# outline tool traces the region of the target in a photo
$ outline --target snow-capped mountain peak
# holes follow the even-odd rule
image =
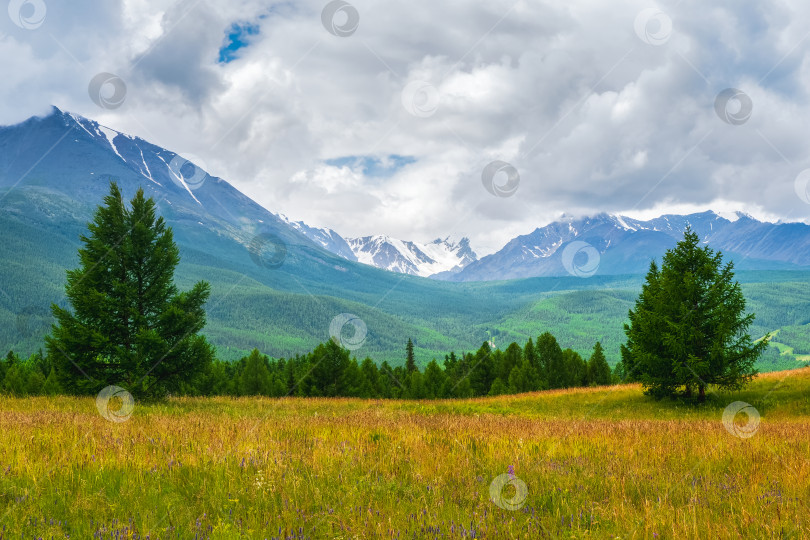
[[[58,107],[53,107],[52,117],[60,119],[65,127],[83,132],[99,145],[112,151],[114,155],[128,167],[158,186],[171,190],[173,185],[198,205],[204,206],[199,197],[198,189],[203,188],[204,184],[213,179],[199,163],[195,163],[176,153],[159,147],[142,139],[105,126],[94,120],[89,119],[75,113],[61,111]]]
[[[450,241],[449,237],[444,239],[439,238],[427,244],[401,240],[385,235],[378,235],[358,238],[349,238],[348,242],[358,261],[367,264],[392,271],[426,277],[446,272],[456,273],[478,258],[471,248],[467,238],[463,238],[457,243]]]
[[[351,247],[345,239],[335,231],[331,229],[314,227],[308,225],[302,221],[294,221],[284,214],[275,214],[281,221],[289,225],[325,249],[348,260],[354,261],[358,260]]]
[[[451,275],[460,271],[478,258],[470,246],[468,237],[455,242],[448,237],[436,239],[428,244],[402,240],[382,234],[353,238],[345,238],[332,229],[313,227],[301,221],[295,221],[282,214],[276,214],[279,219],[297,230],[322,247],[346,259],[359,262],[389,271],[425,277],[440,275]]]
[[[614,214],[605,214],[554,222],[511,240],[500,250],[468,265],[462,271],[450,276],[435,276],[455,281],[478,281],[525,278],[529,277],[578,275],[571,266],[585,262],[595,265],[598,274],[636,274],[645,272],[651,259],[659,258],[681,238],[686,227],[697,233],[703,243],[723,252],[745,268],[774,268],[783,269],[810,266],[810,226],[802,223],[775,223],[763,222],[743,212],[722,213],[710,210],[686,215],[669,214],[644,221]],[[583,258],[574,262],[577,255]]]
[[[611,217],[613,217],[619,225],[625,230],[631,230],[636,232],[637,228],[631,225],[626,221],[630,219],[620,215],[615,215]]]

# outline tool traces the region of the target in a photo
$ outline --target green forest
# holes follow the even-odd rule
[[[522,347],[513,341],[505,350],[493,349],[487,341],[474,353],[449,353],[440,361],[432,359],[422,368],[408,362],[407,346],[400,365],[391,366],[387,361],[378,362],[368,356],[359,360],[333,340],[325,342],[307,354],[275,359],[256,350],[236,361],[216,359],[192,379],[181,384],[174,390],[175,395],[222,396],[260,395],[276,397],[293,396],[340,396],[370,398],[424,399],[499,395],[548,389],[617,384],[628,379],[621,362],[611,369],[605,361],[598,343],[586,358],[570,348],[562,349],[553,335],[545,333],[535,340],[530,339]],[[0,361],[0,393],[17,396],[54,395],[65,392],[52,359],[41,350],[23,359],[10,350]],[[804,367],[809,363],[786,360],[775,346],[767,348],[757,365],[793,369]]]
[[[471,321],[446,319],[438,330],[423,329],[415,339],[408,339],[397,359],[374,358],[367,352],[360,361],[336,334],[304,354],[268,356],[258,344],[235,360],[221,357],[208,339],[207,316],[221,308],[218,302],[209,308],[211,289],[207,279],[175,281],[175,270],[182,258],[171,231],[157,211],[154,201],[139,190],[128,207],[117,185],[111,182],[110,191],[81,240],[78,268],[67,271],[64,302],[51,305],[52,323],[44,338],[45,346],[24,359],[11,350],[0,363],[0,391],[15,395],[92,394],[109,385],[119,385],[140,398],[173,395],[233,395],[426,399],[478,397],[636,381],[655,397],[698,391],[702,400],[708,386],[741,389],[757,372],[804,367],[797,359],[809,349],[801,320],[801,294],[794,305],[775,306],[769,301],[775,290],[774,284],[754,283],[754,304],[770,319],[785,325],[774,331],[758,325],[730,261],[724,264],[722,254],[700,244],[698,236],[687,228],[683,240],[665,254],[660,269],[653,261],[639,294],[621,290],[583,290],[557,294],[549,289],[519,312],[499,313],[497,301],[492,315],[512,321],[507,328],[491,324],[481,346],[473,352],[433,354],[439,347],[456,348],[439,333]],[[304,342],[295,338],[308,323],[328,327],[322,315],[336,312],[319,305],[321,316],[307,317],[310,308],[279,295],[268,299],[267,305],[299,311],[295,322],[273,332],[292,349],[304,349]],[[17,330],[31,336],[42,335],[45,308],[32,308],[17,318]],[[386,335],[408,335],[412,327],[390,314],[385,321],[368,313],[375,329],[386,327]],[[238,321],[273,322],[272,315],[249,310],[262,303],[242,303]],[[534,337],[536,328],[564,328],[565,349],[548,329]],[[604,344],[621,350],[621,360],[609,362]],[[500,298],[522,285],[521,281],[503,285]],[[238,326],[247,337],[257,332],[246,324]],[[508,340],[510,345],[499,349],[494,343]],[[367,315],[360,303],[353,305],[357,312]],[[471,325],[474,334],[485,330]],[[430,311],[429,301],[419,307]]]
[[[282,270],[270,271],[257,268],[244,252],[241,264],[238,254],[211,243],[209,238],[186,238],[194,228],[176,227],[174,231],[182,255],[175,274],[176,286],[186,289],[203,279],[211,284],[211,296],[205,307],[207,316],[204,332],[220,359],[236,362],[256,348],[273,358],[287,358],[310,351],[329,338],[329,321],[338,313],[353,313],[365,321],[369,333],[359,354],[395,366],[404,362],[401,351],[408,336],[414,341],[417,365],[423,369],[435,357],[440,363],[448,351],[474,351],[486,340],[503,349],[511,342],[523,343],[546,331],[551,333],[564,345],[586,355],[596,340],[601,342],[609,365],[614,366],[620,361],[620,347],[625,338],[622,326],[640,290],[644,276],[595,275],[587,279],[572,277],[543,277],[497,282],[449,283],[409,276],[400,276],[368,267],[334,273],[346,281],[325,283],[318,261],[295,266],[293,261],[306,246],[290,246],[289,263]],[[79,208],[76,202],[30,189],[13,191],[2,203],[9,211],[0,214],[0,227],[9,233],[0,248],[0,353],[13,350],[24,358],[44,347],[43,339],[55,321],[50,305],[68,306],[64,291],[65,270],[78,265],[79,236],[86,232],[92,209]],[[772,341],[775,348],[757,361],[759,372],[792,369],[803,356],[810,331],[810,272],[803,270],[738,270],[736,276],[743,288],[749,310],[757,315],[749,331],[755,339],[784,328]],[[33,212],[56,216],[54,222],[34,224],[23,218]]]
[[[522,346],[512,342],[505,350],[493,349],[485,341],[477,352],[457,355],[453,352],[446,355],[442,363],[432,359],[423,370],[418,368],[413,358],[413,346],[410,339],[403,352],[404,365],[393,367],[384,361],[380,364],[367,357],[360,361],[334,339],[320,345],[310,353],[289,358],[273,359],[255,350],[236,362],[215,360],[188,380],[181,381],[172,391],[180,395],[270,396],[391,398],[416,399],[459,398],[519,393],[547,389],[605,385],[621,381],[621,369],[611,372],[598,341],[587,360],[571,349],[562,349],[552,334],[546,333]],[[0,388],[5,393],[18,396],[59,394],[64,392],[58,370],[47,354],[39,352],[23,360],[10,351],[0,362]]]

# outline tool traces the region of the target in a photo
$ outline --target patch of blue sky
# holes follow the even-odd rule
[[[231,25],[224,43],[219,52],[219,63],[229,63],[239,57],[238,51],[246,47],[250,44],[251,37],[258,35],[260,31],[259,25],[252,23],[244,23],[236,22]]]
[[[398,171],[409,164],[416,162],[415,157],[392,154],[384,157],[366,156],[347,156],[326,160],[325,164],[336,167],[348,167],[352,169],[361,171],[364,176],[371,177],[390,177]]]

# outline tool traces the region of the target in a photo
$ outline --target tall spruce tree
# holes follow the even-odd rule
[[[434,359],[425,367],[424,379],[426,396],[428,399],[443,398],[446,384],[446,375],[435,359]]]
[[[370,398],[375,397],[379,397],[381,393],[380,376],[379,370],[377,366],[371,358],[366,357],[361,364],[362,379],[360,389],[360,397]]]
[[[535,350],[538,357],[540,367],[544,371],[541,375],[542,379],[546,381],[549,389],[560,388],[567,386],[568,376],[562,350],[554,336],[550,332],[545,332],[536,339]]]
[[[611,371],[605,357],[601,344],[598,340],[595,345],[592,353],[587,363],[587,381],[589,385],[598,386],[608,385],[611,381]]]
[[[475,354],[469,364],[470,368],[468,377],[471,385],[476,396],[484,396],[488,394],[492,383],[496,377],[495,366],[492,349],[489,341],[485,341]]]
[[[415,363],[414,346],[412,340],[409,338],[406,345],[406,361],[405,366],[408,373],[414,372],[417,368]]]
[[[173,240],[172,231],[156,213],[156,204],[139,189],[127,209],[118,185],[113,182],[102,206],[97,209],[92,223],[88,225],[89,235],[80,237],[83,246],[79,251],[80,267],[67,272],[66,294],[73,311],[51,305],[56,321],[51,336],[46,337],[47,347],[65,389],[77,393],[94,393],[109,384],[123,386],[136,395],[161,395],[178,389],[183,381],[206,368],[213,358],[213,349],[199,332],[204,327],[206,318],[203,307],[211,290],[207,282],[199,282],[188,292],[178,292],[173,282],[174,270],[179,261],[179,251]]]
[[[530,366],[532,374],[530,378],[533,385],[528,391],[540,390],[548,388],[547,375],[546,371],[542,364],[538,354],[531,338],[530,337],[523,350],[524,361]]]
[[[519,367],[522,363],[523,357],[523,351],[517,343],[512,342],[507,348],[502,357],[500,363],[496,363],[496,378],[500,378],[502,383],[507,383],[512,370]]]
[[[268,362],[268,358],[260,353],[259,350],[254,348],[251,352],[249,356],[244,359],[244,367],[239,380],[239,391],[240,395],[252,396],[253,395],[270,395],[271,391],[271,379],[269,371],[267,367]]]
[[[563,357],[562,380],[562,387],[565,388],[587,386],[587,364],[580,354],[569,348],[567,348],[561,352]]]
[[[61,394],[63,390],[60,385],[56,373],[55,368],[51,368],[48,376],[42,386],[41,391],[43,395],[53,396],[54,395]]]
[[[333,397],[347,395],[348,383],[345,377],[346,370],[350,363],[350,351],[342,347],[336,340],[332,339],[323,344],[318,345],[309,356],[309,372],[305,379],[306,384],[302,386],[306,396]]]
[[[740,285],[734,279],[732,262],[723,265],[722,254],[700,244],[699,235],[687,228],[683,240],[665,253],[660,271],[653,262],[635,308],[629,312],[630,324],[624,324],[628,342],[621,349],[624,368],[629,377],[641,382],[647,392],[656,396],[672,395],[682,390],[688,396],[697,388],[701,400],[705,399],[705,390],[711,385],[726,389],[740,389],[755,375],[754,363],[767,346],[767,339],[754,343],[747,331],[754,319],[754,314],[745,314],[745,301]]]

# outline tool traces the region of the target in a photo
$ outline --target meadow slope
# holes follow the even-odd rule
[[[807,504],[810,499],[810,369],[759,376],[744,392],[710,394],[706,405],[647,399],[636,384],[457,401],[404,402],[331,399],[176,398],[156,404],[137,403],[131,418],[119,424],[103,419],[93,399],[65,397],[18,399],[0,396],[0,538],[364,538],[806,538],[810,529]],[[748,439],[732,435],[721,420],[725,407],[735,401],[748,402],[762,415],[758,429]],[[504,510],[489,499],[492,481],[511,470],[528,490],[518,510]],[[515,489],[507,486],[503,496],[510,500]]]

